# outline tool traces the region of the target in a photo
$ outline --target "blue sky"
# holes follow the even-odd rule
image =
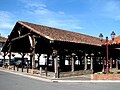
[[[120,31],[119,33],[120,27],[120,0],[0,0],[0,32],[2,35],[3,36],[7,37],[10,33],[12,30],[14,26],[17,21],[24,21],[39,24],[47,26],[54,27],[62,29],[80,33],[89,35],[97,37],[99,36],[99,33],[103,33],[104,37],[108,36],[110,37],[111,32],[114,30],[117,36],[120,35]]]

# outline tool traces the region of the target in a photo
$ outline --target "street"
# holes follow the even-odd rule
[[[46,82],[42,81],[29,78],[21,76],[8,73],[0,71],[0,90],[78,90],[76,89],[83,90],[120,90],[120,83],[111,82],[107,83],[109,82],[101,83],[103,82],[97,83],[93,82],[89,83],[91,82],[79,83],[64,83],[50,82]]]

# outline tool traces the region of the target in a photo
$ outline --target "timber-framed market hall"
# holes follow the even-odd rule
[[[46,71],[51,71],[55,73],[55,77],[60,77],[64,76],[85,74],[97,72],[101,71],[105,69],[106,53],[105,40],[101,41],[99,38],[82,34],[64,30],[62,30],[50,27],[39,25],[21,21],[18,21],[11,32],[2,50],[3,53],[4,51],[4,61],[6,56],[8,53],[10,58],[13,52],[14,53],[21,53],[23,59],[22,60],[22,69],[25,61],[23,57],[27,54],[29,54],[30,58],[30,67],[33,71],[33,73],[35,69],[39,69],[39,67],[44,67]],[[109,65],[110,69],[118,67],[117,59],[118,60],[120,56],[119,43],[120,42],[115,42],[110,44],[109,45]],[[43,55],[44,55],[46,59],[45,60],[45,65],[40,65],[40,56]],[[35,55],[39,56],[37,60],[35,60]],[[36,64],[37,62],[38,66],[36,68]],[[51,59],[49,58],[52,57]],[[50,64],[51,61],[51,66]]]

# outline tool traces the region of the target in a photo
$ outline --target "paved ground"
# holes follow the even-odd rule
[[[38,80],[50,82],[120,82],[120,80],[114,80],[116,81],[111,80],[113,81],[108,80],[110,81],[106,80],[98,80],[100,81],[96,80],[98,81],[94,80],[90,80],[91,76],[90,74],[88,75],[84,75],[71,77],[61,78],[55,79],[54,77],[54,73],[53,72],[49,72],[47,77],[46,78],[44,70],[42,75],[40,75],[38,70],[37,72],[39,73],[36,74],[31,74],[29,69],[29,73],[28,74],[26,69],[24,69],[23,73],[21,69],[18,70],[20,71],[15,70],[11,70],[0,67],[0,71],[1,71],[14,74],[26,77],[32,78]]]
[[[77,89],[84,90],[120,90],[120,83],[116,82],[106,82],[108,83],[104,82],[99,83],[95,82],[89,82],[73,83],[67,83],[63,82],[61,83],[47,82],[43,81],[30,78],[25,77],[18,75],[13,74],[6,72],[0,71],[0,90],[79,90]]]
[[[42,71],[42,75],[40,75],[40,71],[38,70],[37,69],[37,74],[31,74],[31,70],[29,68],[29,72],[28,74],[26,69],[23,70],[23,73],[20,67],[18,72],[17,69],[17,67],[14,71],[13,69],[11,70],[4,68],[0,67],[0,70],[7,72],[16,74],[21,75],[28,76],[32,76],[44,79],[49,80],[90,80],[91,79],[91,75],[90,74],[86,75],[82,75],[78,76],[67,77],[55,79],[54,76],[54,72],[48,72],[48,76],[46,77],[45,75],[45,71]]]

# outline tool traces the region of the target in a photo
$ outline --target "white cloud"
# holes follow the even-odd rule
[[[32,11],[33,14],[40,15],[44,15],[44,16],[52,14],[52,12],[47,9],[43,8],[45,9],[39,9]]]
[[[58,28],[71,30],[78,29],[83,29],[79,26],[78,22],[79,23],[74,16],[69,15],[62,11],[55,11],[48,8],[50,7],[46,7],[48,6],[42,2],[38,2],[27,0],[19,0],[23,2],[21,3],[24,3],[24,8],[25,8],[23,12],[26,12],[25,14],[23,13],[23,16],[29,15],[27,16],[32,19],[30,20],[34,23],[36,23],[50,26]]]
[[[12,29],[14,25],[17,20],[21,20],[30,22],[44,25],[53,27],[63,29],[69,30],[73,30],[84,29],[79,25],[79,21],[75,18],[77,17],[71,16],[69,13],[69,15],[63,11],[61,10],[55,11],[51,9],[45,4],[43,3],[45,2],[41,2],[38,0],[39,1],[33,0],[35,1],[31,0],[18,0],[19,2],[19,6],[20,4],[18,11],[17,10],[15,11],[10,12],[6,11],[0,11],[0,33],[1,33],[5,36],[7,36],[10,32]]]
[[[60,15],[64,15],[66,13],[61,11],[60,11],[58,12]]]
[[[47,23],[43,23],[49,26],[56,27],[56,28],[65,29],[65,30],[68,29],[69,30],[73,30],[74,29],[75,30],[84,29],[78,25],[77,24],[74,20],[73,21],[71,20],[46,20]],[[73,23],[75,22],[76,24]]]
[[[36,8],[41,7],[46,7],[46,5],[41,3],[35,3],[37,2],[32,3],[34,2],[30,2],[24,7],[28,8],[33,7],[38,7]]]
[[[24,6],[22,7],[26,7],[25,8],[30,10],[34,10],[40,8],[38,9],[43,9],[47,7],[44,3],[40,2],[41,1],[37,2],[32,0],[17,0],[20,1]]]

